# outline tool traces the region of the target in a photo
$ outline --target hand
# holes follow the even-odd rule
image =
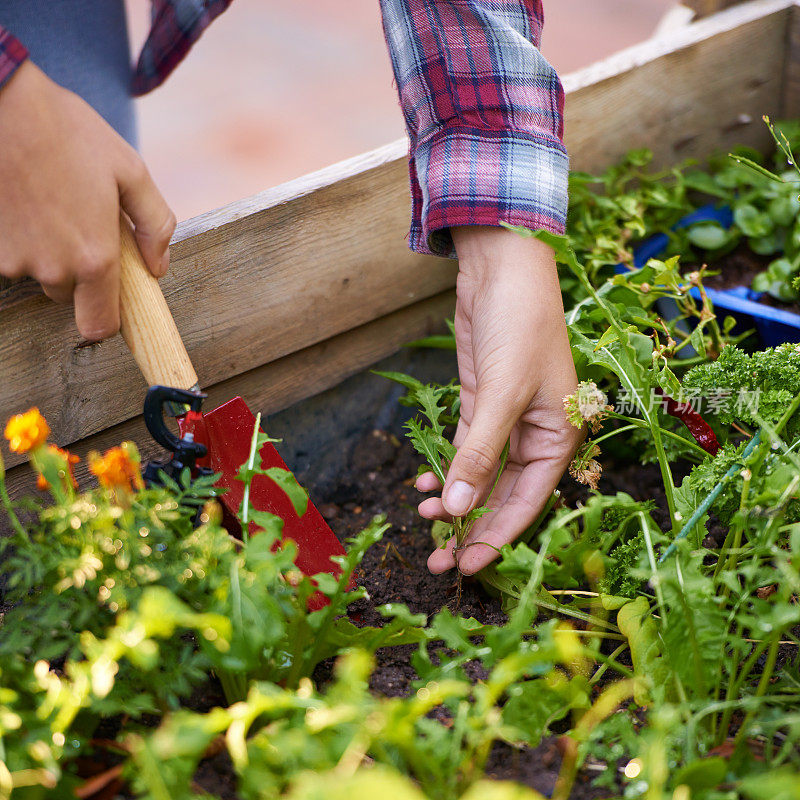
[[[418,506],[422,517],[449,521],[484,503],[495,480],[503,448],[510,436],[510,450],[506,468],[488,503],[493,510],[475,522],[464,548],[457,555],[459,570],[468,575],[478,571],[498,556],[497,549],[519,536],[539,515],[584,435],[566,421],[562,398],[576,390],[577,381],[568,340],[556,267],[551,249],[537,239],[525,239],[503,228],[472,226],[451,229],[459,258],[455,329],[461,389],[461,414],[454,442],[458,449],[447,476],[443,497],[429,497]],[[437,574],[456,566],[453,538],[444,549],[436,549],[427,561],[430,571]],[[442,488],[432,471],[418,478],[417,489],[428,493]]]
[[[63,304],[74,300],[77,331],[88,340],[101,340],[119,330],[119,212],[121,206],[132,220],[140,249],[150,271],[158,278],[169,269],[168,245],[175,228],[175,217],[154,184],[140,156],[82,99],[51,81],[32,62],[24,62],[0,93],[0,275],[10,278],[29,276],[37,280],[50,298]]]

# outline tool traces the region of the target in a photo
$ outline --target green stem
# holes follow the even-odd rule
[[[653,425],[637,418],[620,415],[615,412],[611,412],[608,417],[627,421],[629,425],[604,435],[598,439],[592,440],[596,443],[610,436],[630,429],[630,427],[652,429]],[[677,441],[686,446],[694,451],[703,459],[707,458],[708,453],[694,441],[688,439],[672,431],[657,426],[662,434]]]
[[[676,550],[677,542],[686,537],[705,514],[722,491],[726,483],[739,471],[760,442],[760,431],[758,431],[748,443],[743,452],[740,460],[742,463],[733,464],[714,488],[699,505],[659,559],[659,563],[663,562]]]
[[[733,698],[740,695],[741,689],[747,677],[751,672],[758,659],[768,647],[768,642],[762,641],[755,646],[752,652],[743,665],[737,674],[733,671],[726,691],[725,702],[733,702]],[[724,737],[730,725],[730,721],[734,708],[726,706],[720,725],[719,736]]]
[[[244,542],[248,542],[249,536],[248,528],[250,505],[250,490],[253,477],[252,472],[254,466],[257,446],[258,434],[260,428],[261,412],[259,412],[256,417],[254,429],[251,440],[250,448],[247,465],[247,479],[245,483],[242,504],[242,537]]]
[[[699,748],[695,745],[697,738],[695,732],[701,719],[708,715],[722,711],[729,719],[735,709],[752,705],[757,698],[751,697],[746,697],[735,700],[727,700],[723,702],[709,704],[693,715],[689,717],[685,725],[686,735],[684,749],[684,759],[686,763],[690,762],[699,755]],[[788,703],[796,704],[796,696],[773,695],[760,698],[778,704]],[[720,735],[724,734],[721,729]]]
[[[537,598],[536,602],[540,606],[551,611],[575,618],[587,623],[595,625],[620,634],[619,628],[615,625],[595,616],[571,609],[556,602],[552,603],[542,597],[542,593],[547,591],[543,589]]]
[[[594,654],[595,658],[603,662],[591,678],[589,684],[593,686],[601,679],[603,675],[610,667],[616,669],[624,674],[628,677],[635,677],[631,670],[616,663],[616,658],[629,647],[627,641],[616,648],[609,657],[603,657],[599,654]]]
[[[668,460],[661,437],[661,430],[659,426],[653,423],[650,427],[662,477],[664,489],[673,530],[675,529],[677,525],[674,495],[674,481]]]
[[[780,637],[777,634],[770,644],[768,656],[755,693],[754,698],[759,699],[763,697],[765,693],[773,674],[778,654]],[[736,746],[740,743],[756,712],[755,708],[749,710],[737,733],[735,741]]]
[[[729,674],[728,685],[726,688],[726,698],[730,697],[731,686],[736,677],[739,666],[740,658],[740,652],[739,648],[734,647],[732,655],[733,662],[729,667]],[[712,724],[712,733],[715,737],[716,745],[721,744],[724,739],[728,729],[722,725],[722,717],[719,718],[714,714]],[[720,701],[719,695],[721,687],[721,680],[716,683],[714,698],[715,703]],[[733,640],[737,640],[741,637],[742,631],[741,625],[737,624],[734,635]],[[720,674],[722,670],[722,661],[720,661],[719,668]]]
[[[735,571],[737,567],[742,544],[744,530],[744,526],[740,517],[731,528],[734,532],[733,542],[728,551],[727,556],[725,569],[729,571]],[[742,470],[743,476],[743,485],[740,500],[739,512],[742,513],[746,510],[746,504],[748,496],[752,474],[751,470]],[[730,589],[726,584],[723,588],[722,595],[726,600],[730,593]],[[715,569],[715,578],[717,575],[717,569]],[[721,555],[718,561],[717,568],[718,568]],[[728,536],[725,537],[727,542]]]
[[[13,528],[15,532],[22,540],[27,541],[27,535],[14,509],[9,495],[8,494],[5,479],[5,467],[0,453],[0,499]]]

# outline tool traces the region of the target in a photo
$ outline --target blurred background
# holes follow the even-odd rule
[[[185,219],[402,137],[404,129],[382,31],[378,0],[238,0],[214,22],[165,85],[139,100],[141,150],[156,180],[179,219]],[[544,0],[546,19],[542,51],[562,75],[651,36],[660,20],[676,0]],[[129,0],[130,33],[136,54],[149,29],[149,0]]]

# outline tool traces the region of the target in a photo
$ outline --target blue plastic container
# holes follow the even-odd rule
[[[739,286],[724,290],[706,289],[716,311],[723,311],[736,319],[738,329],[744,330],[755,328],[763,347],[773,347],[785,342],[800,342],[800,314],[761,304],[757,301],[764,295],[746,286]],[[732,210],[728,207],[717,208],[712,205],[707,205],[681,219],[674,227],[678,230],[700,222],[716,222],[727,229],[733,224]],[[644,266],[649,259],[659,257],[667,247],[670,239],[664,234],[658,234],[645,241],[634,252],[634,265],[638,268]],[[701,299],[698,288],[692,288],[689,293],[697,300]]]

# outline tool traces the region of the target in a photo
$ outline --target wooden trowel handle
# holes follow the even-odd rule
[[[128,220],[121,215],[121,257],[120,292],[121,332],[132,354],[148,385],[158,384],[187,390],[197,387],[198,379],[160,287],[158,281],[149,271],[143,259]]]

